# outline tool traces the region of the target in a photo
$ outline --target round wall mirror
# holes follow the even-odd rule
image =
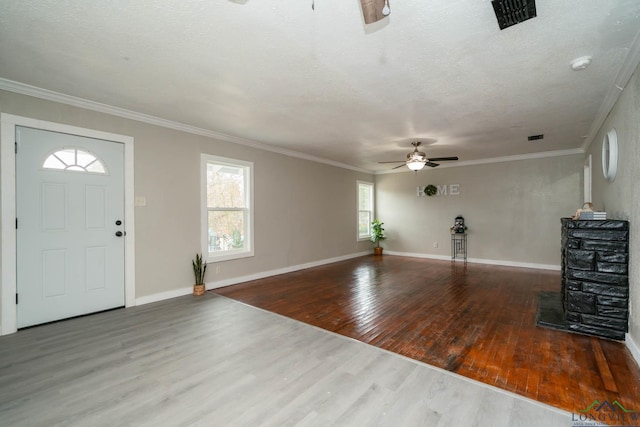
[[[617,171],[618,150],[617,132],[613,127],[603,138],[602,153],[602,160],[603,174],[605,179],[612,181],[615,179]]]

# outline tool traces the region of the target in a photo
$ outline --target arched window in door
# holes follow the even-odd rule
[[[93,154],[82,149],[70,148],[64,148],[54,152],[47,157],[42,165],[43,169],[79,172],[102,174],[108,174],[104,163]]]

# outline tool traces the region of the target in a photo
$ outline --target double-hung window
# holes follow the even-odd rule
[[[358,207],[358,240],[370,239],[371,235],[371,222],[373,221],[374,205],[374,186],[372,183],[361,181],[357,181]]]
[[[252,256],[254,252],[253,245],[253,163],[211,155],[201,154],[202,167],[203,219],[204,239],[203,246],[208,254],[207,261],[212,262]]]

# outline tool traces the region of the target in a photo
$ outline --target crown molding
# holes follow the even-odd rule
[[[441,164],[438,169],[458,167],[479,165],[504,162],[510,162],[515,161],[536,159],[562,156],[580,154],[584,154],[584,151],[580,148],[571,149],[550,151],[508,156],[464,161],[460,161],[452,163]],[[394,170],[378,171],[374,174],[379,175],[396,173],[413,172],[411,170],[403,168],[399,170]],[[423,170],[427,170],[426,166]]]
[[[637,70],[640,63],[640,32],[639,30],[634,39],[629,47],[629,51],[613,83],[610,87],[604,99],[599,108],[588,132],[587,137],[581,147],[584,152],[586,152],[597,135],[616,103],[633,74]]]
[[[346,164],[282,148],[272,146],[262,143],[178,122],[126,109],[81,98],[2,78],[0,78],[0,90],[3,90],[89,110],[162,127],[250,147],[283,155],[324,164],[363,173],[371,174],[372,171]]]
[[[287,149],[272,146],[262,143],[166,119],[65,94],[6,79],[0,78],[0,90],[3,90],[102,113],[149,124],[237,144],[292,157],[368,174],[380,175],[385,174],[411,172],[407,169],[380,171],[373,171]],[[577,149],[560,150],[474,160],[443,164],[439,168],[459,167],[504,162],[552,157],[577,154],[584,154],[585,148],[575,148]],[[626,65],[619,75],[627,75],[631,68],[631,73],[626,77],[625,84],[633,73],[632,65]],[[636,62],[640,64],[640,37],[637,38]],[[601,122],[595,132],[600,128]],[[615,104],[615,99],[611,107]]]

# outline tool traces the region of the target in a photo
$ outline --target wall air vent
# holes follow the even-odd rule
[[[528,136],[528,141],[531,141],[540,140],[544,138],[544,134],[537,134],[539,135],[534,135]]]
[[[536,11],[535,0],[492,0],[492,4],[494,9],[499,26],[501,30],[537,16]]]

